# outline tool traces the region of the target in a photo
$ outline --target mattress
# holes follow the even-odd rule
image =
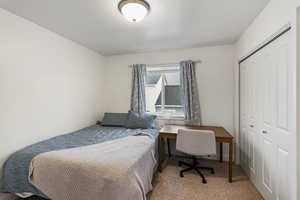
[[[75,132],[64,135],[59,136],[31,145],[20,150],[11,155],[5,163],[3,167],[3,174],[0,181],[0,192],[5,193],[17,193],[21,194],[28,193],[42,197],[47,199],[47,196],[45,195],[32,185],[29,183],[28,178],[30,161],[37,155],[43,153],[52,151],[79,147],[89,145],[98,144],[103,142],[141,133],[145,133],[153,135],[157,141],[158,135],[158,129],[129,129],[122,127],[105,127],[98,125],[94,125]],[[156,143],[156,156],[158,156],[158,141]]]

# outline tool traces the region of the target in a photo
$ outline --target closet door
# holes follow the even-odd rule
[[[276,173],[274,165],[275,165],[275,155],[276,157],[275,148],[276,144],[275,137],[275,130],[276,102],[276,94],[275,96],[276,88],[276,51],[274,51],[274,46],[275,45],[271,44],[260,52],[261,61],[261,65],[258,72],[261,76],[260,77],[261,88],[259,97],[260,103],[260,112],[259,116],[261,124],[260,125],[261,128],[260,133],[260,163],[259,165],[261,177],[260,182],[260,191],[267,200],[275,199],[275,177]]]
[[[258,105],[258,98],[257,100],[259,89],[258,74],[257,72],[259,64],[258,62],[257,55],[253,55],[252,58],[248,60],[248,64],[246,65],[247,71],[247,93],[248,101],[247,99],[248,111],[248,121],[247,134],[246,138],[247,138],[248,159],[249,177],[257,187],[258,169],[258,143],[259,137],[258,130],[259,132],[258,110],[259,112]]]
[[[295,155],[296,149],[294,125],[296,119],[295,114],[296,107],[294,102],[295,94],[293,82],[293,73],[292,66],[290,62],[289,43],[289,33],[288,33],[281,37],[274,43],[275,73],[275,114],[274,135],[274,142],[275,168],[273,172],[277,175],[274,179],[276,183],[276,200],[285,200],[292,199],[290,195],[291,193],[290,188],[296,184],[296,178],[295,180],[296,173],[295,169],[296,163],[296,157]]]
[[[246,167],[242,167],[247,170],[250,178],[262,194],[266,200],[291,200],[292,187],[296,186],[296,159],[295,122],[296,118],[295,109],[295,100],[296,96],[295,91],[295,83],[292,66],[290,63],[289,33],[285,33],[274,41],[249,58],[240,65],[241,75],[241,93],[241,125],[247,121],[248,126],[242,125],[241,129],[242,161]],[[243,113],[247,113],[247,118],[246,120]]]
[[[258,102],[257,98],[259,90],[259,86],[257,82],[257,61],[253,59],[249,59],[241,64],[240,69],[240,91],[241,111],[240,116],[241,144],[241,158],[242,166],[244,170],[253,182],[256,183],[258,178],[257,173],[258,154],[257,150],[259,136],[258,119]]]
[[[290,167],[296,164],[295,163],[292,153],[293,149],[293,133],[292,128],[293,118],[293,102],[292,77],[293,77],[289,62],[289,33],[282,36],[263,49],[260,54],[262,58],[263,67],[261,68],[259,72],[262,76],[261,83],[261,95],[257,98],[261,98],[260,104],[261,110],[260,108],[261,115],[260,116],[261,125],[260,135],[261,141],[260,150],[262,159],[260,164],[261,170],[261,191],[265,199],[287,200],[291,199],[289,190],[293,183],[292,181],[295,174],[291,173]]]

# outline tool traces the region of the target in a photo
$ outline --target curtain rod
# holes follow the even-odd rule
[[[171,65],[178,65],[181,63],[177,62],[175,63],[167,63],[153,64],[146,64],[146,66],[151,67],[169,67]],[[200,60],[197,60],[192,62],[196,63],[202,63],[202,61]],[[133,66],[130,65],[129,67],[131,68]]]

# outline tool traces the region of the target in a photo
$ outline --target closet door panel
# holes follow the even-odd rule
[[[247,86],[248,92],[247,90],[248,102],[248,116],[249,124],[250,128],[254,128],[255,124],[254,125],[255,121],[255,92],[256,88],[255,75],[255,71],[254,67],[256,63],[255,62],[254,60],[249,60],[249,65],[246,65],[248,74],[247,78],[247,82],[248,88]]]
[[[272,172],[273,162],[272,164],[273,159],[268,159],[272,157],[273,157],[273,143],[272,141],[267,139],[268,138],[264,138],[262,142],[262,144],[264,147],[263,151],[261,152],[263,153],[262,160],[262,183],[265,190],[264,192],[268,193],[268,196],[273,196],[273,176]]]
[[[277,52],[278,59],[277,68],[277,101],[278,99],[277,108],[278,109],[277,116],[277,127],[288,132],[290,128],[289,125],[288,121],[289,111],[289,88],[288,65],[287,67],[288,61],[288,57],[287,52],[288,54],[287,48],[288,50],[287,44],[282,44],[278,47]]]
[[[288,167],[289,163],[289,153],[287,150],[283,149],[280,147],[278,147],[277,150],[277,161],[276,166],[277,164],[276,171],[278,174],[276,182],[277,188],[276,186],[277,191],[276,196],[276,200],[286,200],[290,199],[289,196],[289,185],[288,181],[289,173]]]
[[[276,63],[274,57],[275,56],[272,44],[264,49],[261,53],[261,59],[262,65],[259,71],[261,75],[261,79],[260,108],[260,117],[261,127],[260,136],[260,140],[261,164],[261,191],[266,199],[275,199],[275,179],[274,177],[276,173],[274,173],[275,157],[274,127],[275,123],[276,97],[275,93],[276,89],[275,78],[276,80]]]
[[[258,119],[258,110],[259,112],[258,103],[258,98],[257,100],[259,89],[259,76],[257,72],[259,65],[260,65],[259,60],[257,55],[255,55],[251,58],[253,59],[249,59],[249,65],[247,65],[248,81],[247,80],[248,98],[248,120],[249,124],[248,125],[248,162],[250,179],[254,182],[254,184],[258,186],[258,181],[257,180],[259,177],[257,173],[258,171],[258,158],[259,160],[258,152],[259,148],[258,146],[259,142],[258,131],[258,124],[259,126]]]
[[[276,161],[275,170],[277,174],[276,181],[276,188],[277,192],[276,196],[276,200],[283,200],[290,199],[290,193],[289,189],[291,185],[293,179],[295,175],[292,170],[291,166],[295,165],[296,162],[291,152],[293,151],[294,140],[292,128],[293,118],[294,120],[293,111],[294,107],[292,99],[293,99],[293,84],[292,79],[293,75],[291,70],[291,66],[289,63],[289,34],[286,34],[279,39],[274,44],[276,70],[276,107],[274,133],[276,141],[275,150]]]
[[[256,158],[255,153],[255,148],[254,144],[255,140],[255,132],[253,130],[249,130],[248,133],[248,144],[249,162],[248,160],[249,164],[249,168],[251,173],[251,178],[254,179],[255,177],[256,171],[256,167],[255,169],[256,165],[255,158]]]

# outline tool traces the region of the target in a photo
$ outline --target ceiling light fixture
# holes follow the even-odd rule
[[[136,22],[141,21],[144,17],[148,15],[150,11],[150,5],[144,0],[121,0],[118,5],[119,10],[124,17],[129,21],[132,22]]]

